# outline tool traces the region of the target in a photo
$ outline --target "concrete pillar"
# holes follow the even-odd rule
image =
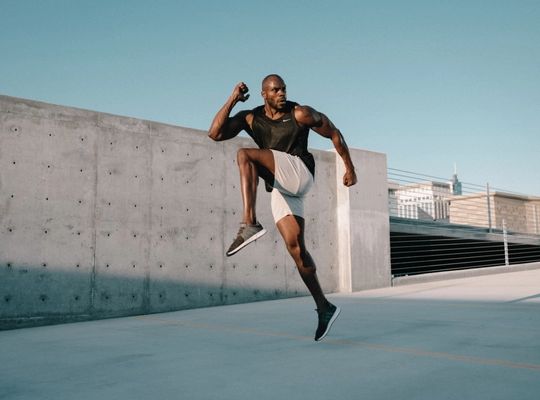
[[[391,277],[389,228],[388,194],[386,156],[385,154],[355,149],[350,149],[352,159],[355,166],[358,179],[358,183],[349,189],[342,184],[343,175],[345,171],[341,157],[336,155],[337,190],[338,252],[340,271],[340,291],[345,293],[368,289],[391,286]]]

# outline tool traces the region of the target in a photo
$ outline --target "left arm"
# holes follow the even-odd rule
[[[297,106],[294,111],[296,120],[302,125],[310,128],[322,136],[331,139],[336,150],[344,162],[346,171],[343,178],[343,184],[348,187],[356,184],[357,180],[355,169],[351,159],[348,147],[343,136],[338,128],[331,122],[327,116],[307,106]]]

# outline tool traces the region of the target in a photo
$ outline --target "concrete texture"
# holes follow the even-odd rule
[[[320,343],[313,342],[315,319],[312,301],[308,297],[182,311],[162,314],[87,322],[0,332],[0,398],[8,400],[45,399],[230,399],[289,399],[293,400],[344,399],[414,399],[537,400],[540,389],[540,269],[495,275],[364,291],[360,293],[332,295],[330,299],[342,307],[343,312],[328,337]]]
[[[340,292],[351,292],[388,286],[391,277],[389,227],[388,192],[386,154],[354,149],[350,149],[351,157],[357,170],[358,184],[348,189],[338,183],[337,192],[339,227],[339,249],[338,253],[341,267]],[[344,164],[336,157],[337,182],[342,182],[344,171]]]
[[[264,184],[259,186],[258,217],[270,233],[229,259],[223,255],[237,233],[242,206],[236,160],[237,148],[255,146],[251,139],[241,137],[217,144],[201,131],[4,96],[0,96],[0,329],[42,324],[161,312],[199,307],[302,296],[307,293],[274,225]],[[378,286],[390,285],[390,263],[372,263],[387,258],[388,224],[378,225],[388,204],[378,190],[386,184],[386,172],[383,166],[384,156],[358,150],[353,152],[361,182],[349,193],[353,231],[352,261],[347,266],[355,290],[372,281]],[[306,243],[317,264],[319,277],[324,291],[330,293],[340,290],[339,240],[336,190],[343,187],[335,172],[341,162],[332,151],[313,151],[317,163],[315,184],[306,202]],[[377,240],[370,240],[375,230]]]

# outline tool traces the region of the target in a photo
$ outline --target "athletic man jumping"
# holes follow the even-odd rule
[[[342,180],[345,186],[351,186],[358,182],[346,143],[341,133],[325,115],[308,106],[299,105],[286,99],[286,86],[284,80],[275,73],[264,78],[261,93],[265,104],[251,110],[241,111],[230,118],[230,114],[237,102],[245,102],[249,97],[248,88],[244,82],[238,83],[224,105],[217,113],[209,130],[209,137],[216,141],[231,139],[244,129],[260,148],[242,148],[238,150],[237,161],[239,169],[243,202],[243,217],[237,237],[227,252],[227,256],[231,256],[267,232],[256,219],[256,201],[257,187],[259,176],[265,180],[267,190],[271,191],[271,208],[276,225],[279,230],[304,282],[308,288],[317,305],[318,325],[315,336],[316,341],[323,339],[340,312],[339,308],[329,302],[323,293],[316,274],[316,266],[304,244],[304,198],[314,182],[315,162],[312,154],[308,152],[308,135],[310,129],[327,138],[331,139],[336,150],[344,162],[346,171]]]

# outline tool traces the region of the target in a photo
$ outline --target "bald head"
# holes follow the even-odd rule
[[[272,82],[275,82],[280,84],[283,85],[285,84],[284,80],[278,75],[276,74],[270,74],[263,79],[262,84],[262,91],[266,90],[271,81]]]

